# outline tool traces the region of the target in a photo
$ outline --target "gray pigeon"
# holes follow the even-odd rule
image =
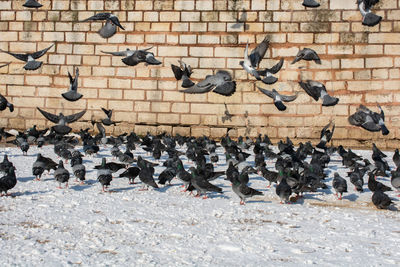
[[[41,66],[43,62],[34,60],[41,57],[49,50],[55,45],[53,43],[51,46],[47,48],[33,53],[21,54],[14,53],[6,51],[0,49],[0,51],[8,54],[22,61],[23,61],[27,62],[24,67],[25,70],[36,70],[41,67]]]
[[[154,188],[159,188],[153,177],[154,173],[154,168],[152,167],[148,167],[146,166],[145,168],[141,168],[140,172],[139,173],[139,177],[140,181],[144,184],[142,189],[140,190],[148,190],[149,185],[150,186]]]
[[[192,175],[191,180],[192,185],[193,185],[197,192],[196,198],[197,197],[201,197],[199,196],[204,195],[203,199],[207,199],[207,195],[206,193],[210,191],[213,192],[222,193],[222,188],[216,186],[212,184],[205,179],[205,177],[201,176],[196,168],[192,167],[190,167],[191,175]]]
[[[391,173],[392,175],[391,180],[391,184],[397,191],[398,193],[400,190],[400,172],[396,171],[392,171]],[[398,198],[400,195],[399,193]]]
[[[321,61],[317,53],[313,49],[307,48],[303,48],[305,49],[300,50],[293,61],[292,60],[291,64],[295,64],[297,62],[301,60],[312,61],[313,61],[318,64],[321,64]]]
[[[54,174],[55,180],[59,183],[59,187],[57,188],[61,189],[61,185],[62,183],[66,183],[66,188],[68,188],[68,182],[70,175],[68,171],[64,167],[63,162],[64,161],[60,160],[57,168],[54,172]]]
[[[360,105],[356,112],[350,116],[349,116],[348,120],[350,124],[356,126],[360,126],[365,129],[369,131],[374,132],[382,131],[383,136],[384,135],[388,135],[389,134],[389,130],[387,128],[384,123],[385,118],[384,113],[380,105],[378,103],[378,108],[379,108],[381,112],[380,114],[372,111],[363,105]]]
[[[278,110],[282,111],[286,110],[286,106],[283,104],[283,100],[285,102],[291,102],[295,100],[297,98],[298,94],[297,92],[295,95],[289,96],[279,94],[275,89],[272,89],[272,91],[267,90],[259,87],[257,86],[258,89],[264,94],[273,99],[274,103],[274,104],[278,109]]]
[[[336,194],[339,200],[341,200],[344,192],[347,192],[347,183],[345,179],[340,176],[336,171],[334,174],[334,178],[332,183],[334,190],[335,188]]]
[[[26,0],[26,1],[23,5],[24,7],[31,8],[39,8],[43,6],[44,5],[40,4],[37,0]]]
[[[11,113],[12,112],[14,111],[14,105],[9,102],[8,101],[4,96],[0,94],[0,111],[3,111],[8,107]]]
[[[362,23],[363,25],[367,26],[372,27],[378,24],[379,24],[382,19],[382,17],[375,14],[371,12],[371,8],[380,1],[378,0],[357,0],[357,5],[358,3],[359,10],[363,18]]]
[[[72,77],[69,71],[68,70],[69,81],[70,79],[70,84],[68,92],[62,94],[63,97],[67,100],[72,102],[75,101],[79,100],[83,95],[77,92],[78,86],[79,68],[76,68],[75,73],[75,78]]]
[[[58,124],[52,127],[52,129],[57,133],[63,135],[67,134],[73,129],[66,125],[70,123],[74,122],[78,120],[85,114],[86,110],[82,111],[78,113],[69,115],[67,116],[63,115],[63,113],[59,113],[59,115],[52,114],[40,109],[38,106],[37,108],[45,118],[52,122]]]
[[[375,206],[379,209],[388,209],[392,201],[390,198],[390,197],[380,190],[378,190],[374,192],[372,196],[372,201]]]
[[[104,12],[106,13],[99,13],[94,15],[82,21],[83,22],[91,21],[106,20],[106,24],[99,30],[99,35],[104,38],[109,38],[113,36],[116,32],[117,30],[117,26],[123,30],[125,30],[123,26],[121,25],[119,20],[117,16],[110,13]]]
[[[246,198],[248,198],[252,197],[256,195],[263,195],[263,193],[247,186],[245,183],[241,183],[238,179],[235,178],[232,182],[232,189],[235,194],[238,195],[241,201],[240,200],[240,205],[244,205],[245,203]]]
[[[229,72],[223,70],[219,70],[215,75],[207,75],[206,78],[188,89],[182,90],[180,92],[193,94],[197,94],[206,93],[212,91],[215,93],[220,94],[226,96],[230,96],[234,94],[236,90],[236,82],[231,80],[232,78]]]
[[[285,203],[289,201],[289,198],[292,193],[292,189],[291,188],[288,184],[286,180],[286,177],[282,177],[282,179],[280,183],[276,186],[276,193],[279,197],[280,198],[280,202],[282,205],[284,201]]]
[[[35,180],[40,180],[42,175],[45,170],[46,165],[44,161],[42,159],[41,161],[42,155],[39,153],[36,160],[33,164],[32,168],[32,172],[35,177]]]
[[[318,99],[322,99],[323,103],[322,102],[322,106],[332,106],[336,105],[339,101],[339,99],[335,97],[330,96],[327,92],[325,87],[322,83],[310,80],[305,81],[307,82],[303,82],[301,81],[299,82],[300,86],[304,89],[306,93],[310,96],[316,101],[318,101]]]
[[[135,66],[140,63],[145,63],[145,65],[159,65],[163,63],[157,60],[152,52],[148,52],[148,50],[152,49],[154,47],[150,47],[150,48],[139,50],[131,50],[128,48],[124,51],[114,52],[100,51],[103,53],[112,55],[117,56],[123,56],[122,62],[127,65],[131,66]]]
[[[320,6],[320,4],[314,0],[304,0],[302,4],[303,6],[311,8],[315,8]]]
[[[76,178],[76,180],[77,182],[79,178],[80,183],[83,184],[85,180],[86,173],[86,169],[84,165],[81,163],[75,164],[77,163],[73,163],[72,159],[71,161],[71,164],[73,172]]]
[[[191,66],[180,60],[179,59],[180,66],[175,66],[177,65],[171,64],[171,66],[172,70],[177,81],[182,80],[182,87],[184,88],[188,88],[194,85],[195,85],[190,79],[190,77],[193,72],[191,68]]]
[[[102,162],[100,166],[97,171],[97,180],[101,183],[102,187],[102,192],[106,192],[105,188],[109,188],[108,187],[113,179],[111,170],[106,166],[106,158],[102,158]]]
[[[102,123],[106,126],[116,125],[116,122],[115,122],[111,120],[113,110],[112,112],[112,110],[108,110],[104,108],[101,108],[104,113],[105,113],[107,117],[103,119],[102,118]],[[99,129],[100,131],[100,128]]]

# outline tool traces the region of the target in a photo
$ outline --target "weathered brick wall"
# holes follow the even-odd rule
[[[38,10],[24,9],[22,0],[5,1],[0,0],[0,49],[23,52],[41,49],[55,42],[55,47],[42,58],[45,63],[40,70],[29,72],[22,69],[23,64],[5,54],[0,54],[0,62],[13,62],[10,66],[0,70],[0,92],[8,97],[15,106],[15,112],[2,111],[0,121],[1,126],[23,128],[36,124],[40,126],[49,125],[37,110],[37,106],[54,113],[63,112],[67,114],[85,109],[89,110],[82,120],[103,117],[100,107],[114,109],[114,119],[126,122],[107,131],[125,131],[134,128],[138,132],[165,130],[172,133],[220,136],[229,131],[232,135],[245,134],[247,128],[251,135],[266,133],[273,139],[290,137],[299,141],[319,138],[319,130],[333,118],[336,124],[335,142],[360,146],[374,139],[380,146],[396,147],[400,132],[399,105],[400,99],[400,0],[382,0],[373,10],[384,18],[379,26],[371,28],[361,26],[361,16],[352,0],[321,0],[321,7],[317,9],[305,9],[301,4],[302,0],[190,0],[130,1],[42,0],[43,7]],[[268,97],[257,91],[253,77],[249,79],[238,63],[242,59],[246,40],[254,47],[266,34],[270,35],[272,44],[262,65],[273,66],[281,56],[286,59],[277,84],[265,88],[275,88],[285,93],[302,92],[297,100],[288,104],[286,112],[278,112]],[[186,95],[178,92],[180,82],[176,82],[169,65],[176,63],[181,58],[195,68],[193,78],[201,78],[217,69],[230,69],[238,85],[237,92],[230,98],[211,93],[199,95]],[[386,122],[391,133],[385,137],[349,125],[347,118],[362,103],[377,111],[376,102],[380,102],[386,112]],[[154,46],[152,50],[163,65],[147,67],[141,65],[132,68],[122,64],[121,58],[103,54],[101,50],[113,51]],[[297,82],[302,79],[313,79],[325,83],[328,91],[341,99],[336,107],[323,107],[303,92]],[[109,11],[117,14],[125,28],[107,41],[96,34],[102,23],[97,22],[77,23],[99,11]],[[67,69],[72,72],[74,66],[80,67],[79,91],[85,96],[77,102],[68,102],[60,96],[68,87]],[[319,52],[323,65],[305,62],[289,65],[299,48],[309,47]],[[231,122],[222,122],[225,101],[228,105],[228,109],[234,116]],[[243,27],[232,27],[245,11],[248,19]],[[89,126],[89,122],[80,122],[72,125],[76,128]]]

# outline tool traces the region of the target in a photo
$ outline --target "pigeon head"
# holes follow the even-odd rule
[[[119,27],[123,30],[125,30],[123,26],[121,25],[119,20],[117,16],[113,15],[110,15],[110,19],[112,23]]]

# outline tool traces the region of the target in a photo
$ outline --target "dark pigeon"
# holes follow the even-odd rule
[[[92,21],[105,20],[106,24],[98,31],[99,35],[104,38],[109,38],[113,36],[116,32],[118,27],[124,31],[124,27],[121,25],[119,20],[117,16],[111,13],[103,12],[105,13],[99,13],[84,20],[82,22]]]
[[[63,135],[70,133],[69,132],[73,129],[66,125],[70,123],[74,122],[80,119],[86,112],[86,110],[73,114],[66,116],[62,113],[59,113],[59,115],[52,114],[40,109],[38,106],[37,108],[44,117],[50,121],[57,124],[51,128],[58,134]]]
[[[54,174],[55,180],[59,183],[59,187],[61,190],[61,185],[62,183],[66,183],[66,188],[68,188],[68,181],[70,177],[70,173],[64,167],[63,162],[64,161],[60,160],[57,168],[54,172]]]
[[[388,135],[389,131],[385,125],[384,120],[385,122],[385,118],[384,113],[380,105],[378,103],[378,107],[380,110],[380,114],[372,111],[363,105],[360,105],[356,112],[350,116],[349,116],[348,120],[350,124],[355,126],[359,126],[371,132],[376,132],[381,131],[383,135]]]
[[[322,102],[322,106],[332,106],[336,105],[339,101],[339,98],[333,97],[329,95],[327,91],[325,86],[322,83],[310,80],[305,81],[307,82],[303,82],[301,81],[299,82],[300,86],[304,89],[306,93],[310,96],[317,102],[319,98],[320,99],[324,102]]]
[[[0,178],[0,192],[1,196],[6,195],[8,195],[7,192],[9,190],[13,188],[14,188],[17,183],[17,181],[15,173],[15,166],[14,168],[13,166],[9,168],[6,175]],[[4,195],[3,193],[4,191]]]
[[[191,66],[180,60],[179,59],[180,66],[175,66],[177,65],[171,64],[171,66],[172,70],[177,81],[182,80],[182,87],[185,88],[189,88],[195,85],[190,79],[190,77],[193,72]]]
[[[34,60],[41,57],[49,50],[55,45],[53,43],[51,46],[47,48],[33,53],[21,54],[14,53],[6,51],[0,49],[0,51],[8,54],[22,61],[23,61],[27,62],[24,67],[25,70],[36,70],[41,67],[41,66],[43,62]]]
[[[232,77],[229,72],[223,70],[219,70],[215,75],[207,75],[205,79],[199,82],[193,86],[184,90],[181,90],[180,92],[193,94],[197,94],[206,93],[212,91],[215,93],[226,96],[230,96],[234,94],[236,90],[236,82],[232,81]]]
[[[301,60],[312,61],[313,61],[318,64],[321,64],[321,61],[317,53],[317,52],[312,49],[308,48],[303,48],[305,49],[300,50],[293,61],[292,60],[291,64],[295,64],[297,62]]]
[[[258,86],[256,87],[264,94],[273,99],[274,103],[278,110],[282,111],[286,110],[286,106],[282,103],[285,102],[291,102],[295,100],[297,98],[298,94],[296,93],[295,95],[289,96],[279,94],[275,89],[271,89],[273,90],[271,91],[258,87]]]
[[[76,68],[75,73],[75,78],[72,77],[69,71],[68,72],[69,79],[70,83],[69,90],[65,93],[62,94],[63,98],[64,98],[69,101],[72,102],[79,100],[83,95],[77,92],[78,86],[79,68]]]
[[[344,192],[347,192],[347,183],[345,179],[340,176],[336,171],[334,174],[334,178],[332,182],[333,187],[336,192],[336,194],[339,200],[341,200]]]

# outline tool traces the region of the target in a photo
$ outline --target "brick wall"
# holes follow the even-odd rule
[[[107,128],[108,132],[120,132],[134,129],[138,132],[165,130],[172,133],[220,136],[229,131],[233,135],[264,133],[276,140],[288,136],[298,141],[319,138],[319,130],[333,118],[336,124],[335,142],[355,146],[363,146],[373,140],[381,147],[397,147],[400,134],[400,70],[400,0],[382,0],[373,10],[384,18],[379,26],[369,28],[361,25],[361,16],[352,0],[320,0],[322,6],[317,9],[305,9],[301,4],[302,0],[192,0],[128,1],[42,0],[43,7],[36,11],[22,7],[23,0],[0,1],[0,49],[21,52],[38,50],[55,43],[55,47],[43,57],[44,65],[40,70],[29,72],[22,69],[23,64],[5,54],[0,54],[0,62],[13,62],[10,66],[0,69],[0,90],[16,107],[14,112],[2,111],[0,126],[23,128],[36,124],[40,126],[50,125],[36,109],[37,106],[54,113],[63,112],[67,114],[87,109],[83,120],[102,117],[101,106],[114,110],[114,119],[124,121],[120,126]],[[278,112],[270,99],[256,90],[253,78],[249,79],[238,63],[242,58],[247,39],[252,47],[263,39],[266,33],[271,37],[272,44],[261,66],[273,66],[281,56],[285,58],[283,69],[278,75],[280,81],[271,87],[285,93],[301,92],[297,100],[288,104],[286,112]],[[178,92],[179,85],[174,78],[169,64],[177,64],[177,59],[183,59],[195,69],[193,77],[198,79],[218,69],[231,69],[238,86],[237,91],[232,97],[225,97],[211,93],[199,95],[186,95]],[[349,125],[347,118],[362,103],[377,111],[376,102],[380,103],[386,112],[386,121],[391,133],[385,137]],[[124,66],[119,57],[102,54],[100,50],[114,51],[154,46],[152,52],[164,63],[160,66]],[[298,80],[307,78],[322,81],[330,92],[341,99],[336,107],[323,107],[304,93],[298,84]],[[77,22],[103,10],[117,14],[125,28],[107,41],[96,33],[101,26],[100,22],[82,23]],[[84,96],[80,101],[71,103],[61,98],[61,93],[67,90],[69,83],[66,70],[72,72],[74,65],[80,68],[79,90]],[[305,62],[289,65],[299,48],[309,47],[319,52],[323,65]],[[225,102],[233,115],[232,122],[222,122]],[[244,11],[248,17],[244,26],[234,27]],[[72,124],[75,129],[88,126],[88,121]]]

